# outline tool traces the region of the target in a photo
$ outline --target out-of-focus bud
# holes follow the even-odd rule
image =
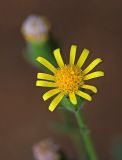
[[[34,158],[37,160],[60,160],[59,147],[59,146],[55,144],[52,140],[48,139],[44,140],[40,142],[39,143],[34,145],[33,148]]]
[[[53,53],[52,55],[53,50],[59,47],[57,42],[51,33],[51,26],[49,22],[46,17],[43,16],[31,15],[30,16],[26,18],[24,22],[22,24],[21,31],[23,35],[26,42],[25,48],[24,51],[24,56],[27,61],[31,64],[39,69],[50,72],[48,70],[41,66],[39,64],[36,60],[37,57],[41,56],[45,58],[51,62],[54,66],[56,63]]]
[[[27,20],[26,18],[22,25],[22,34],[23,34],[26,41],[28,42],[35,43],[35,42],[38,43],[46,41],[48,39],[48,35],[50,30],[50,24],[47,19],[47,18],[42,16],[30,15],[31,16],[27,17]]]

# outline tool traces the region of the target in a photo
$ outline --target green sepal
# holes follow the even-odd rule
[[[81,97],[76,95],[77,101],[77,105],[75,105],[71,103],[69,97],[68,96],[64,96],[60,104],[61,106],[58,108],[62,109],[66,109],[70,111],[75,112],[79,110],[84,106],[85,100]]]

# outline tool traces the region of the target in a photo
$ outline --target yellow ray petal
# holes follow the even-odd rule
[[[101,62],[103,61],[99,58],[96,59],[92,62],[90,64],[83,72],[83,74],[87,74],[88,73]]]
[[[89,101],[93,100],[92,99],[92,97],[88,94],[84,92],[79,90],[80,91],[76,92],[76,94]]]
[[[71,103],[73,103],[75,106],[77,104],[77,100],[75,94],[74,93],[70,93],[69,96]]]
[[[54,73],[58,72],[57,71],[57,69],[48,61],[44,58],[42,57],[38,57],[37,60],[39,62],[47,68]]]
[[[55,77],[52,75],[44,73],[38,73],[37,75],[37,79],[43,79],[53,81],[55,80]]]
[[[52,82],[45,81],[39,80],[36,81],[36,86],[47,87],[56,87],[56,84]]]
[[[89,50],[88,49],[84,49],[81,54],[78,60],[77,65],[80,69],[83,65],[89,54]]]
[[[46,92],[43,96],[44,101],[45,101],[56,94],[60,92],[61,91],[57,88],[55,89],[53,89]]]
[[[93,91],[91,92],[97,93],[97,88],[95,86],[89,85],[85,85],[85,84],[80,87],[86,89]]]
[[[95,78],[104,76],[104,72],[100,71],[95,71],[97,72],[94,72],[84,76],[84,80],[87,80]]]
[[[58,65],[59,65],[60,68],[64,67],[64,63],[62,57],[60,53],[60,49],[56,49],[55,51],[54,49],[54,55]]]
[[[61,93],[57,95],[50,104],[49,106],[49,110],[52,111],[55,109],[60,102],[64,96],[64,95],[65,94]]]
[[[72,45],[70,51],[70,65],[74,65],[76,53],[77,46],[76,45]]]

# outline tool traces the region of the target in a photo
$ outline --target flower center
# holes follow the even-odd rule
[[[65,65],[63,68],[59,69],[55,76],[56,78],[56,84],[59,89],[66,94],[74,92],[77,92],[80,86],[83,85],[84,81],[83,83],[83,77],[81,69],[75,66],[73,66]]]

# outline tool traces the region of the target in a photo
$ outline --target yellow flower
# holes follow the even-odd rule
[[[77,99],[76,95],[77,95],[85,99],[86,100],[91,101],[92,99],[92,97],[88,94],[83,91],[83,89],[87,89],[95,93],[97,93],[97,88],[94,86],[87,84],[86,83],[87,80],[91,80],[90,79],[99,77],[104,76],[104,72],[100,71],[98,71],[90,73],[89,72],[101,62],[103,61],[99,58],[96,58],[93,62],[89,64],[87,68],[84,70],[82,70],[82,67],[89,54],[89,50],[85,49],[82,52],[76,64],[75,63],[75,59],[77,46],[76,45],[72,45],[71,47],[70,54],[69,63],[68,65],[64,64],[62,57],[60,53],[60,49],[58,49],[54,50],[54,56],[56,60],[59,67],[57,68],[56,68],[48,61],[44,58],[42,57],[38,57],[37,60],[39,62],[46,67],[52,72],[52,75],[45,73],[38,73],[36,78],[41,80],[37,80],[36,85],[36,86],[47,87],[55,88],[48,91],[43,95],[43,99],[46,100],[55,95],[57,96],[52,100],[52,101],[49,106],[49,110],[52,111],[54,110],[61,101],[65,95],[67,95],[72,104],[76,105],[77,103]]]

